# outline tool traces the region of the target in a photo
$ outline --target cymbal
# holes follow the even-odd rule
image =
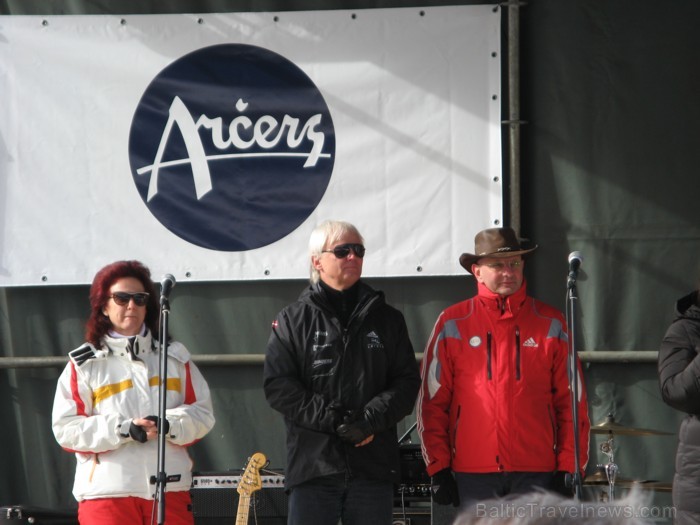
[[[640,488],[646,490],[653,490],[663,492],[670,492],[672,489],[672,483],[661,482],[654,480],[634,480],[617,476],[615,480],[614,486],[622,488]],[[604,472],[599,471],[584,477],[583,482],[583,486],[608,486],[608,481]]]
[[[608,480],[606,475],[604,471],[595,471],[597,472],[587,475],[583,480],[583,485],[608,485]],[[634,480],[617,476],[615,480],[615,485],[618,485],[618,483],[630,483],[634,482]]]
[[[598,434],[608,434],[631,435],[669,435],[673,433],[650,429],[626,427],[615,422],[614,417],[610,413],[604,421],[591,427],[591,433]]]
[[[646,490],[652,490],[660,492],[672,492],[672,482],[637,482],[633,485],[636,487],[639,487]]]

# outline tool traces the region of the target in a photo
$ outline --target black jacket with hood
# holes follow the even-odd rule
[[[344,327],[341,322],[326,291],[320,283],[313,284],[303,291],[298,300],[282,310],[273,322],[264,364],[264,391],[270,406],[284,415],[287,431],[287,468],[285,474],[287,490],[315,477],[338,474],[367,479],[400,481],[399,451],[396,424],[412,412],[420,383],[418,367],[403,315],[385,302],[384,295],[360,281],[356,284],[357,302]],[[357,447],[342,441],[335,432],[346,414],[367,418],[375,437],[369,444]]]
[[[678,300],[676,306],[676,317],[667,330],[660,348],[658,360],[658,368],[660,384],[663,400],[672,407],[687,414],[680,426],[678,447],[676,457],[676,470],[673,485],[673,502],[676,509],[675,523],[700,523],[700,310],[697,291]]]

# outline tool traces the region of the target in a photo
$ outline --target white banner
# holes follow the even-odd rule
[[[458,256],[473,249],[474,233],[502,222],[500,91],[500,12],[490,5],[375,10],[187,15],[109,16],[0,16],[0,215],[0,286],[90,283],[97,269],[118,259],[139,259],[151,268],[155,279],[167,271],[181,281],[243,280],[303,278],[308,277],[308,238],[315,225],[328,218],[355,223],[366,240],[364,276],[406,276],[462,274]]]

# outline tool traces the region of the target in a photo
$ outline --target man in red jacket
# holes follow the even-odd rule
[[[437,503],[467,506],[475,501],[530,491],[537,487],[572,493],[565,481],[574,470],[574,433],[568,369],[568,335],[564,317],[558,310],[527,295],[523,273],[525,256],[537,248],[523,249],[511,228],[492,228],[476,234],[474,254],[463,253],[459,263],[476,277],[478,288],[476,296],[449,307],[440,314],[425,350],[422,368],[422,385],[417,404],[417,420],[427,472],[433,478],[433,498]],[[578,398],[579,466],[582,473],[588,460],[590,422],[580,366],[577,361]]]

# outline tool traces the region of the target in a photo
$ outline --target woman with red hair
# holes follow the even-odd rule
[[[91,314],[86,325],[86,343],[69,353],[69,362],[58,380],[52,416],[54,436],[64,449],[75,454],[77,462],[73,493],[79,503],[78,516],[81,525],[154,524],[157,512],[151,480],[157,473],[158,415],[160,379],[159,356],[159,304],[150,272],[140,261],[118,261],[103,268],[95,275],[90,291]],[[165,470],[168,476],[165,516],[168,525],[193,525],[194,521],[190,508],[191,460],[186,448],[204,437],[215,424],[208,385],[183,345],[171,340],[168,346],[165,419],[161,427],[166,439]]]

